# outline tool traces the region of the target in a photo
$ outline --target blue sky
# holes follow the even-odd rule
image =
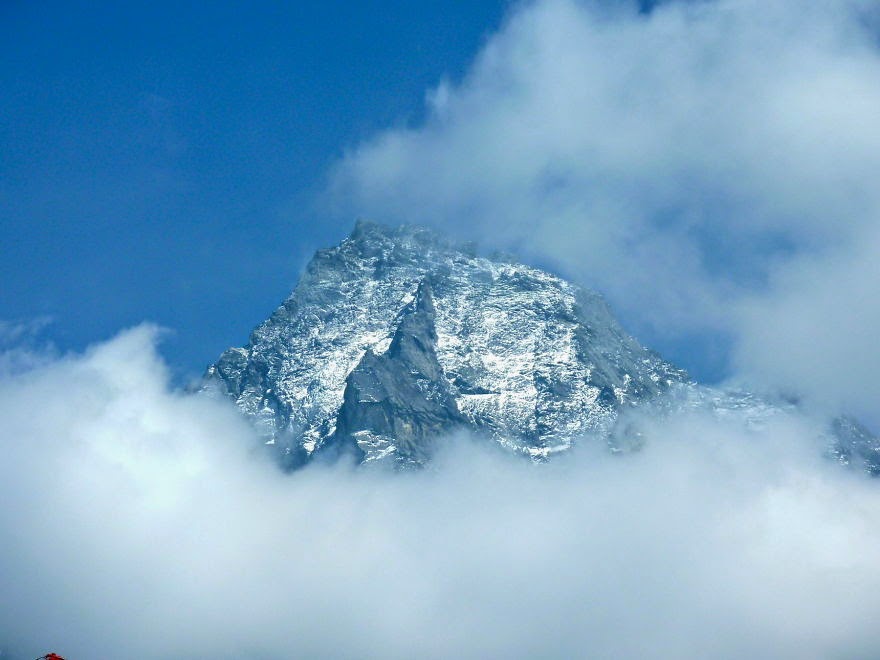
[[[349,229],[340,217],[336,222],[313,210],[313,198],[331,162],[375,130],[419,119],[426,90],[444,75],[458,76],[505,13],[506,2],[213,2],[203,6],[166,2],[85,3],[67,2],[5,2],[0,9],[0,237],[4,257],[0,262],[0,317],[10,322],[48,316],[54,321],[44,332],[63,349],[78,348],[147,319],[174,330],[163,346],[172,364],[184,373],[197,373],[229,345],[238,344],[288,294],[305,259],[315,247],[335,243]]]

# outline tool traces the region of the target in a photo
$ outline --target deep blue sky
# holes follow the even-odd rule
[[[0,318],[13,321],[48,315],[55,321],[47,333],[63,348],[76,348],[146,319],[176,330],[163,348],[173,364],[183,371],[198,371],[228,345],[245,342],[248,331],[285,297],[313,246],[336,242],[347,228],[327,225],[308,208],[327,166],[346,149],[382,127],[418,119],[425,90],[445,75],[458,76],[505,13],[505,0],[473,2],[324,2],[266,3],[212,2],[195,9],[187,3],[148,3],[4,2],[0,11],[0,235]]]
[[[6,1],[0,7],[0,277],[0,319],[15,321],[48,316],[54,321],[45,333],[63,350],[77,349],[147,319],[174,330],[163,349],[179,376],[196,375],[227,346],[243,344],[249,331],[285,297],[314,247],[337,242],[349,227],[325,222],[311,205],[327,168],[346,149],[386,126],[419,120],[425,91],[444,76],[459,77],[488,35],[499,25],[510,5],[507,0],[444,2],[211,2],[196,9],[186,3],[156,2],[95,3]]]

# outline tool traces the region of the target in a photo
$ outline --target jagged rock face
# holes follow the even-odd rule
[[[483,434],[512,451],[540,458],[570,447],[573,439],[587,435],[608,435],[622,406],[656,396],[674,384],[688,382],[687,375],[640,345],[617,324],[602,298],[543,271],[514,262],[483,259],[466,246],[454,245],[421,228],[392,228],[361,222],[340,246],[317,252],[292,295],[252,334],[248,346],[227,350],[206,375],[207,385],[231,396],[277,448],[288,465],[295,466],[322,452],[352,450],[364,461],[390,460],[401,464],[422,463],[429,457],[432,442],[461,427]]]
[[[377,356],[369,347],[358,365],[347,378],[342,405],[338,417],[336,435],[343,448],[356,448],[356,453],[365,462],[381,460],[393,455],[400,464],[420,464],[428,460],[434,440],[468,423],[460,412],[452,388],[446,380],[436,354],[437,336],[435,328],[435,314],[430,285],[426,280],[420,285],[414,301],[401,313],[401,319],[387,352]]]

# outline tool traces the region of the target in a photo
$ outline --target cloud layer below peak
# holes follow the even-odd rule
[[[0,499],[0,580],[6,605],[0,614],[0,648],[12,658],[33,658],[51,648],[74,657],[418,657],[858,657],[870,655],[880,642],[874,615],[880,605],[880,572],[875,557],[880,538],[880,493],[875,482],[821,458],[808,420],[784,416],[757,432],[740,421],[688,415],[646,425],[647,447],[638,454],[616,458],[585,441],[576,454],[542,467],[500,455],[465,438],[451,439],[432,470],[397,475],[317,464],[290,477],[262,458],[252,432],[228,404],[169,390],[164,366],[154,351],[155,329],[142,326],[79,355],[33,360],[33,368],[0,379]]]

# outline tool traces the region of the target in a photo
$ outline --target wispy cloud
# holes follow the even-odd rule
[[[42,334],[46,327],[52,323],[52,319],[48,317],[40,317],[35,319],[23,320],[6,320],[0,319],[0,376],[23,372],[41,364],[55,356],[56,352],[52,343],[43,339]]]
[[[0,349],[15,346],[19,346],[25,343],[31,343],[53,320],[49,317],[42,317],[34,319],[13,321],[0,319]]]

